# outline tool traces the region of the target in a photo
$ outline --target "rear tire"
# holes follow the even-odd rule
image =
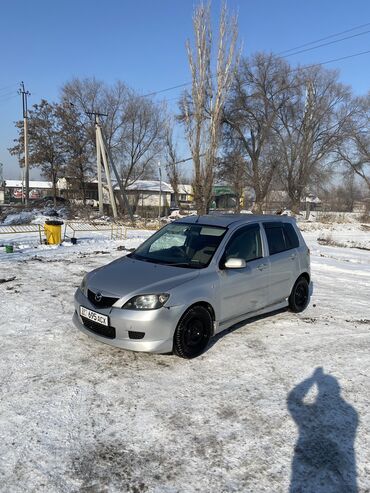
[[[307,306],[309,302],[309,285],[307,280],[304,276],[297,279],[297,280],[292,289],[292,291],[289,297],[289,307],[292,312],[297,313],[302,312]]]
[[[181,319],[176,329],[174,336],[174,353],[179,356],[186,359],[194,358],[203,353],[207,346],[212,333],[213,321],[210,313],[205,307],[197,305],[187,310]]]

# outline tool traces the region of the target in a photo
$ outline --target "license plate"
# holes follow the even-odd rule
[[[103,315],[94,311],[88,309],[82,306],[80,306],[80,315],[90,320],[105,326],[109,326],[108,320],[108,316]]]

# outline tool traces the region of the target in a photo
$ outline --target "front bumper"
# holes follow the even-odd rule
[[[184,307],[180,306],[143,311],[135,310],[129,310],[118,308],[97,309],[84,295],[80,289],[77,289],[75,296],[75,312],[73,316],[73,321],[76,327],[86,334],[104,343],[129,350],[158,353],[167,353],[172,351],[173,345],[173,336],[178,322],[183,312]],[[80,315],[80,305],[109,317],[110,325],[115,328],[115,338],[111,339],[98,334],[90,330],[84,325]],[[129,332],[143,332],[145,336],[141,339],[133,339],[129,337]]]

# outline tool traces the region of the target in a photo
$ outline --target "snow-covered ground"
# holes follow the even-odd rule
[[[284,312],[241,324],[218,337],[201,357],[188,361],[172,356],[128,352],[102,344],[78,332],[71,323],[73,294],[84,273],[125,253],[117,247],[136,247],[150,232],[130,231],[127,240],[113,241],[101,235],[81,234],[79,244],[50,247],[38,245],[37,235],[17,236],[15,254],[0,253],[0,279],[15,279],[0,284],[1,349],[0,356],[0,492],[35,492],[252,492],[313,492],[370,492],[370,395],[369,390],[370,350],[370,251],[319,245],[316,239],[326,233],[327,227],[306,226],[304,234],[311,249],[314,294],[309,308],[300,315]],[[370,244],[370,234],[356,226],[341,225],[330,229],[333,240],[347,235]],[[10,237],[2,236],[0,242],[8,243]],[[336,382],[341,386],[341,396],[337,393]]]

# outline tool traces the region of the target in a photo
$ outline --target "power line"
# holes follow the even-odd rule
[[[370,50],[365,50],[367,51],[360,52],[353,54],[333,59],[326,61],[300,67],[301,68],[306,69],[311,68],[317,66],[321,66],[327,64],[352,58],[366,54],[370,53]],[[297,69],[292,69],[292,71],[297,70],[300,68],[295,68]]]
[[[304,47],[313,44],[335,37],[339,36],[346,33],[365,27],[370,26],[370,23],[360,25],[356,26],[347,30],[332,34],[328,36],[309,42],[303,44],[277,53],[278,56]],[[139,97],[146,97],[155,96],[159,94],[191,85],[191,81],[185,83],[179,84],[145,94]],[[366,34],[370,32],[370,30],[364,32],[355,34],[354,35],[339,39],[326,44],[326,43],[312,48],[287,55],[287,56],[291,56],[306,51],[308,51],[331,44],[362,35]],[[316,64],[314,65],[320,65],[334,61],[338,61],[342,59],[358,56],[359,54],[353,54],[347,57],[342,58]],[[362,52],[360,54],[364,54],[368,52]],[[170,99],[169,101],[174,99]]]
[[[363,35],[370,33],[370,30],[369,30],[349,36],[332,41],[326,42],[310,48],[308,48],[298,51],[285,55],[284,59],[285,58],[288,57],[302,53],[310,51],[326,46],[330,45],[349,39]]]
[[[291,51],[297,50],[305,47],[310,45],[318,43],[322,41],[326,41],[328,39],[342,35],[355,30],[369,26],[370,26],[370,22],[365,24],[359,25],[352,28],[320,38],[316,40],[305,43],[289,49],[287,49],[277,53],[277,55],[282,55]]]
[[[5,103],[19,96],[16,93],[4,99],[1,99],[0,97],[0,103]]]
[[[140,97],[147,97],[155,95],[172,90],[180,88],[185,87],[190,84],[191,84],[191,82],[188,82],[184,83],[170,87],[160,90],[145,94]]]
[[[0,92],[6,90],[13,88],[17,85],[19,84],[15,83],[7,86],[0,87]]]
[[[370,23],[366,23],[337,33],[332,34],[322,38],[309,42],[297,46],[277,53],[278,56],[288,52],[314,44],[318,42],[326,40],[370,25]],[[352,58],[370,53],[370,50],[368,50],[337,58],[309,65],[291,69],[290,72],[292,72],[301,69],[306,69]],[[307,49],[288,54],[287,57],[319,48],[369,33],[369,30],[359,33],[326,43]],[[193,83],[190,81],[184,83],[175,85],[139,96],[143,98],[153,96],[174,90],[186,87]],[[13,96],[3,101],[1,98],[13,94],[12,92],[8,94],[0,94],[0,98],[0,102],[4,102],[13,98]],[[16,84],[2,87],[0,91],[15,86]],[[178,97],[163,100],[166,102],[170,102],[178,99]]]
[[[11,96],[17,93],[13,90],[3,94],[0,94],[0,99],[5,98],[9,96]]]
[[[301,66],[290,69],[289,72],[290,73],[300,70],[304,70],[336,62],[349,59],[370,53],[370,50],[364,51],[336,58],[308,65]],[[162,93],[168,90],[170,90],[173,88],[163,89],[163,90],[151,93],[151,94],[156,95],[154,94]],[[173,98],[168,99],[164,99],[165,102],[170,102],[178,99],[178,96]],[[187,83],[181,85],[186,86],[191,85],[191,82]],[[146,97],[149,95],[144,95],[142,97]],[[216,75],[213,75],[212,78],[216,77]]]

